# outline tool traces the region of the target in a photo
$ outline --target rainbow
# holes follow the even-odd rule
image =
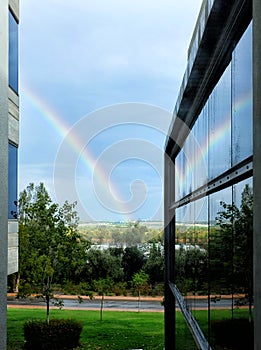
[[[96,164],[96,160],[88,149],[81,141],[76,134],[72,132],[72,127],[65,123],[65,122],[54,109],[50,108],[50,106],[33,91],[26,86],[24,84],[21,88],[22,95],[24,99],[28,101],[28,102],[61,137],[63,141],[65,139],[75,154],[83,161],[90,174],[93,174],[95,168],[95,177],[98,178],[99,184],[104,187],[104,190],[108,190],[108,180],[103,169],[99,165],[99,168]],[[126,202],[122,200],[114,184],[110,183],[110,187],[114,198],[118,204],[119,208],[119,213],[128,213],[128,209],[126,206]],[[128,221],[133,219],[126,214],[121,218],[126,221],[126,215]]]
[[[231,118],[229,115],[225,120],[225,122],[216,129],[214,135],[210,138],[208,137],[202,145],[199,145],[195,135],[193,135],[193,128],[190,136],[192,138],[193,149],[197,150],[196,154],[191,160],[190,154],[184,154],[186,160],[185,165],[182,170],[178,162],[175,165],[177,176],[178,183],[183,189],[187,179],[193,179],[192,175],[196,168],[202,166],[202,170],[206,169],[206,176],[207,174],[207,162],[209,150],[210,149],[217,146],[219,144],[227,137],[231,134]],[[241,96],[241,98],[236,101],[234,105],[234,110],[237,113],[249,113],[249,107],[251,107],[252,99],[252,92],[250,91],[246,94]]]

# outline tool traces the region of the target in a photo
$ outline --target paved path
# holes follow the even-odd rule
[[[132,297],[105,297],[104,302],[104,310],[123,311],[136,311],[159,312],[163,312],[164,308],[162,304],[162,298],[141,298],[139,303],[138,298]],[[82,297],[80,304],[77,296],[66,296],[58,295],[59,298],[63,299],[64,304],[63,309],[92,310],[100,310],[101,297],[97,296],[91,300],[87,297]],[[26,299],[17,299],[13,296],[9,295],[8,300],[8,307],[19,307],[44,308],[46,304],[42,301],[38,300],[34,298]]]
[[[162,304],[163,297],[142,297],[139,304],[137,297],[108,297],[110,296],[104,298],[104,310],[121,311],[130,311],[163,312],[164,308]],[[101,297],[97,296],[92,300],[87,297],[82,297],[82,301],[80,304],[77,296],[57,295],[56,297],[63,299],[64,304],[63,309],[82,310],[99,310],[100,308]],[[46,307],[45,303],[35,298],[25,299],[16,299],[14,295],[8,294],[8,307],[42,308]],[[208,301],[206,297],[191,297],[187,299],[188,305],[190,305],[192,309],[208,309]],[[220,300],[213,301],[209,304],[212,309],[227,309],[231,308],[231,298],[223,296]]]

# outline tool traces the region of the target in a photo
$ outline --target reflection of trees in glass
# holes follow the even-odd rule
[[[183,294],[189,293],[202,294],[245,294],[249,307],[249,315],[252,320],[253,285],[253,219],[253,197],[252,188],[248,185],[246,185],[241,195],[241,202],[239,206],[232,204],[221,202],[221,210],[218,210],[216,220],[210,225],[177,225],[176,232],[176,245],[175,261],[176,283],[178,287]]]
[[[221,253],[219,260],[223,268],[224,276],[227,283],[233,283],[233,289],[234,293],[244,293],[248,299],[249,311],[249,317],[252,321],[253,282],[253,192],[249,185],[246,185],[241,196],[241,203],[239,209],[235,204],[229,205],[223,202],[221,203],[223,210],[218,213],[217,222],[220,228],[218,238],[220,242],[216,242],[216,250],[214,251]],[[211,270],[216,276],[218,279],[218,272]]]
[[[197,246],[184,246],[186,245],[180,247],[180,249],[176,251],[175,257],[176,279],[176,283],[180,291],[184,294],[197,292],[197,294],[207,294],[207,255],[205,251]]]

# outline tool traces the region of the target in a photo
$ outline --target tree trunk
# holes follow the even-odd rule
[[[46,296],[46,303],[47,307],[46,312],[46,322],[49,326],[50,317],[49,312],[50,314],[50,298],[48,293]]]
[[[15,290],[14,288],[15,293],[19,293],[20,278],[20,273],[18,272],[15,285]]]
[[[102,321],[103,306],[104,304],[104,294],[102,294],[101,302],[100,313],[100,321]]]
[[[138,312],[140,312],[140,289],[138,292]]]

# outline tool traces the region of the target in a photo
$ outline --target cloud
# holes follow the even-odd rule
[[[55,110],[60,119],[69,126],[73,126],[78,119],[98,108],[123,102],[138,102],[149,103],[172,112],[186,65],[187,50],[201,0],[157,0],[153,1],[145,0],[73,0],[22,0],[21,5],[20,29],[21,115],[21,131],[20,188],[29,182],[43,181],[53,194],[53,167],[62,136],[45,120],[45,116],[35,110],[33,104],[23,98],[23,86],[27,87],[43,100],[50,110]],[[122,140],[131,139],[154,140],[154,146],[162,146],[164,142],[164,135],[159,137],[156,133],[141,127],[136,129],[129,125],[124,128],[112,128],[94,139],[91,145],[93,153],[98,157],[105,149]],[[78,193],[83,201],[87,201],[91,211],[100,218],[106,219],[112,215],[95,203],[92,184],[90,180],[83,180],[79,165],[78,178]],[[156,203],[160,192],[158,183],[155,176],[149,176],[148,168],[144,164],[136,163],[136,170],[142,174],[152,191],[148,198]],[[103,157],[103,167],[108,168],[117,160],[117,154],[110,157]],[[149,215],[149,204],[145,203],[135,215]],[[139,151],[139,145],[122,145],[123,154],[128,154],[128,147],[132,147],[133,152]],[[130,174],[131,163],[118,163],[119,168]],[[60,176],[63,189],[70,188],[70,179]],[[160,121],[167,133],[169,120]],[[118,187],[126,185],[125,176]],[[106,115],[106,118],[113,118],[113,115]],[[163,169],[159,162],[157,167]],[[71,201],[76,198],[67,198]],[[150,151],[146,149],[148,155]]]
[[[147,0],[139,1],[92,1],[80,0],[73,2],[66,1],[40,0],[34,3],[26,1],[21,5],[22,9],[21,33],[31,30],[34,50],[29,48],[25,34],[21,36],[21,48],[25,54],[30,51],[32,68],[37,71],[37,77],[46,81],[49,77],[48,71],[52,75],[52,79],[68,82],[73,81],[83,85],[83,78],[90,79],[98,75],[111,78],[116,74],[125,77],[129,75],[149,74],[159,76],[175,75],[176,70],[180,65],[184,66],[184,46],[188,47],[187,36],[193,25],[189,20],[190,16],[195,19],[195,0],[186,0],[182,2],[169,0],[152,2]],[[38,16],[32,16],[35,12]],[[78,76],[82,77],[80,82]]]

